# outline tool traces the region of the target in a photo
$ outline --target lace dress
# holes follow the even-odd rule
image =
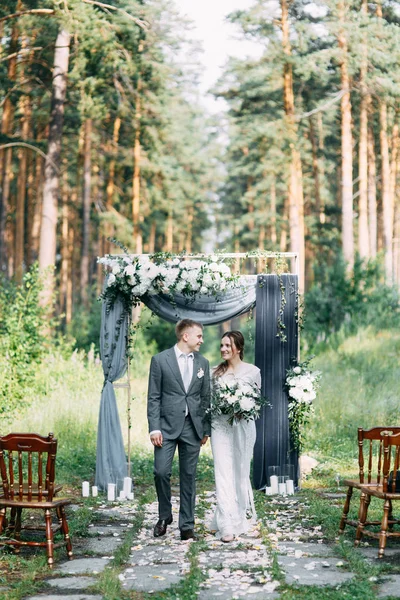
[[[256,437],[255,422],[242,420],[237,423],[229,424],[227,415],[213,416],[211,442],[214,461],[214,466],[217,502],[216,510],[211,525],[211,529],[217,532],[217,537],[232,535],[239,535],[246,532],[251,526],[255,524],[256,516],[250,479],[250,464]],[[236,373],[226,373],[219,379],[227,384],[239,381],[256,384],[261,388],[261,380],[260,371],[256,366],[242,362]]]

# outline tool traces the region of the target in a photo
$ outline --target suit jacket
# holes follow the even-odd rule
[[[188,391],[185,390],[174,348],[170,348],[154,356],[151,361],[149,377],[147,413],[148,417],[149,431],[160,430],[166,439],[173,439],[178,438],[183,429],[187,405],[197,435],[201,439],[206,435],[210,435],[211,431],[210,418],[205,414],[210,405],[210,381],[209,362],[199,352],[194,352],[193,375]]]

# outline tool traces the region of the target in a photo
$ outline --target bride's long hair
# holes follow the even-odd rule
[[[221,341],[224,337],[228,337],[232,343],[239,352],[240,359],[243,360],[244,352],[244,338],[241,332],[233,330],[235,331],[228,331],[222,336]],[[223,362],[219,364],[216,368],[214,372],[214,378],[220,377],[227,371],[228,365],[227,361],[223,361]]]

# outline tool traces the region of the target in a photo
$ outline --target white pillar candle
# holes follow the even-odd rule
[[[128,477],[125,477],[124,480],[123,486],[123,490],[125,494],[125,495],[127,498],[129,493],[130,494],[132,490],[132,478]]]
[[[279,483],[278,486],[278,493],[282,495],[286,495],[286,484],[284,483]]]
[[[129,501],[130,500],[134,500],[134,493],[132,492],[130,492],[127,497]]]
[[[270,485],[272,492],[272,494],[277,494],[278,492],[278,476],[274,475],[273,474],[270,478]]]
[[[272,489],[272,488],[270,485],[268,488],[268,485],[265,489],[265,494],[267,495],[271,495],[273,494]]]
[[[97,497],[98,495],[98,487],[96,486],[92,486],[92,497]]]
[[[126,499],[126,495],[124,491],[122,490],[121,489],[118,499],[120,500],[124,500]]]
[[[82,496],[85,497],[89,497],[89,482],[87,481],[83,481],[82,484]]]
[[[289,479],[286,482],[286,493],[289,495],[293,495],[294,493],[294,481]]]
[[[107,489],[107,497],[108,501],[115,501],[116,484],[112,483],[109,483]]]

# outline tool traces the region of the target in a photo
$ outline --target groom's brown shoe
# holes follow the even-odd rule
[[[162,519],[158,520],[157,524],[155,525],[153,533],[154,533],[154,537],[159,537],[164,536],[167,530],[167,525],[169,525],[173,522],[173,518],[171,514],[167,519]]]
[[[186,541],[190,539],[196,540],[197,538],[192,529],[188,529],[190,530],[181,530],[181,540]]]

